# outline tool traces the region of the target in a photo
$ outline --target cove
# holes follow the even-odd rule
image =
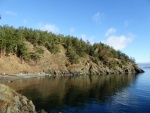
[[[134,75],[130,74],[126,75],[94,75],[66,77],[44,77],[25,79],[17,80],[6,84],[18,92],[24,95],[29,99],[31,99],[36,107],[36,111],[43,109],[50,113],[56,113],[60,112],[65,113],[149,113],[150,111],[150,87],[149,89],[150,83],[150,68],[143,67],[145,73]]]

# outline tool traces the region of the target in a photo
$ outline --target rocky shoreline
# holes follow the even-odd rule
[[[32,113],[36,113],[35,108],[35,107],[32,102],[32,101],[27,99],[26,97],[19,94],[15,92],[15,91],[8,87],[2,84],[0,84],[0,95],[1,93],[0,98],[0,112],[3,113],[27,113],[31,112]]]
[[[48,113],[44,110],[36,111],[35,107],[32,101],[27,99],[26,97],[20,94],[19,94],[12,89],[5,85],[1,84],[0,85],[0,113]]]
[[[41,77],[50,76],[48,77],[55,76],[76,76],[91,75],[108,75],[113,74],[111,75],[116,74],[125,74],[136,73],[134,74],[138,73],[142,73],[145,71],[141,70],[143,69],[137,68],[133,71],[131,71],[125,70],[121,72],[122,71],[117,71],[119,72],[112,70],[107,70],[103,72],[98,72],[95,70],[87,73],[83,72],[70,72],[54,71],[49,71],[49,73],[40,72],[38,73],[22,73],[11,75],[7,75],[1,74],[0,77],[0,83],[11,82],[15,81],[13,80],[23,79],[30,78]]]
[[[3,36],[4,42],[8,42],[1,48],[0,69],[0,83],[11,82],[15,80],[22,79],[37,77],[54,76],[62,76],[95,75],[121,74],[140,73],[145,72],[137,66],[134,59],[129,57],[120,51],[117,51],[111,47],[100,42],[100,43],[91,44],[78,39],[77,37],[58,35],[41,31],[28,29],[22,29],[21,32],[17,32],[21,29],[16,29],[12,27],[6,26],[2,26],[1,29],[6,36]],[[4,111],[8,113],[27,113],[31,111],[36,113],[33,103],[26,98],[18,94],[14,91],[6,86],[0,85],[0,91],[2,98],[0,98],[0,105],[6,105],[1,107],[1,110],[4,106],[5,110],[0,111],[0,113]],[[33,36],[39,33],[38,37],[33,40]],[[13,32],[8,34],[8,33],[13,30]],[[11,39],[9,37],[12,35]],[[40,40],[44,38],[44,40]]]
[[[46,72],[27,73],[22,73],[11,75],[1,74],[0,77],[0,83],[11,82],[15,81],[14,80],[30,78],[37,77],[54,76],[76,76],[80,75],[81,76],[89,74],[101,75],[116,74],[122,74],[139,73],[143,73],[144,71],[137,66],[131,66],[133,67],[128,66],[130,67],[118,70],[113,70],[105,68],[100,70],[96,68],[98,67],[89,67],[89,69],[85,71],[78,70],[78,68],[74,68],[73,70],[67,71],[53,70],[49,70]],[[42,110],[41,110],[37,112],[34,105],[31,100],[29,100],[24,96],[19,94],[12,89],[7,86],[0,84],[0,113],[46,113],[46,111]],[[85,68],[86,70],[86,67]]]
[[[82,70],[78,67],[74,68],[72,68],[69,70],[48,70],[44,72],[40,72],[30,73],[28,72],[16,74],[11,75],[5,74],[0,74],[0,83],[9,82],[11,82],[15,80],[29,78],[39,77],[52,76],[70,76],[87,75],[100,75],[117,74],[125,74],[136,73],[134,74],[139,73],[143,73],[144,71],[140,68],[138,66],[134,65],[135,66],[129,66],[124,68],[120,68],[116,70],[110,69],[106,67],[107,68],[99,68],[96,66],[97,67],[92,66],[87,68],[88,67],[84,67],[84,70]]]

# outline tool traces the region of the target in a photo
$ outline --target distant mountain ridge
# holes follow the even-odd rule
[[[135,62],[134,58],[128,56],[120,51],[117,51],[111,47],[105,44],[101,43],[95,43],[92,45],[88,41],[86,42],[76,37],[70,36],[65,36],[61,34],[56,35],[56,34],[50,32],[38,30],[34,30],[30,28],[26,28],[22,27],[18,28],[15,28],[11,26],[0,26],[0,64],[0,73],[14,74],[19,73],[48,73],[57,75],[76,74],[104,74],[127,73],[139,73],[144,71],[138,67]]]

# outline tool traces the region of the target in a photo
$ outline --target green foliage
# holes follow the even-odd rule
[[[136,63],[135,58],[131,57],[130,58],[130,59],[132,63]]]
[[[37,60],[41,58],[41,57],[44,52],[45,51],[39,47],[42,46],[43,46],[53,54],[59,53],[59,46],[62,45],[63,45],[66,50],[66,55],[71,63],[73,64],[75,63],[79,63],[79,59],[80,57],[84,57],[87,55],[91,57],[93,62],[96,63],[99,61],[103,62],[103,63],[108,65],[109,64],[108,61],[109,58],[119,59],[125,63],[130,62],[135,63],[135,59],[131,57],[130,59],[126,54],[125,54],[120,51],[117,51],[111,47],[107,45],[100,42],[101,43],[94,43],[92,46],[88,41],[86,42],[81,39],[76,38],[78,37],[69,36],[65,36],[61,34],[59,34],[57,35],[51,32],[44,31],[28,28],[23,27],[15,28],[14,28],[11,26],[4,25],[6,26],[0,26],[0,51],[1,55],[5,55],[5,53],[15,53],[17,56],[26,60],[33,59],[37,61]],[[26,46],[25,41],[27,41],[34,45],[34,51],[30,51]],[[112,64],[114,65],[113,67],[118,64]]]
[[[57,44],[53,43],[49,44],[51,43],[46,43],[45,46],[50,52],[55,54],[59,52],[59,48]]]
[[[37,61],[36,62],[37,64],[37,62],[40,58],[40,54],[39,54],[35,52],[36,53],[31,53],[30,56],[31,60]]]
[[[17,56],[23,58],[25,60],[29,60],[30,58],[30,54],[27,48],[24,43],[22,43],[18,45],[18,48],[16,52]]]
[[[118,62],[116,61],[111,61],[111,63],[109,63],[110,67],[115,70],[117,66],[119,66]]]
[[[30,55],[30,60],[32,60],[36,62],[37,65],[37,62],[41,57],[44,52],[44,51],[41,47],[37,46],[34,48],[34,52],[31,52]]]
[[[92,62],[98,64],[99,59],[95,57],[92,57],[90,58]]]
[[[67,52],[67,54],[68,58],[71,63],[71,64],[75,64],[79,63],[79,57],[77,53],[76,55],[76,53],[73,49],[72,47],[68,47]]]
[[[40,47],[36,46],[38,47],[33,48],[35,49],[35,53],[39,54],[43,54],[44,52],[44,50]]]

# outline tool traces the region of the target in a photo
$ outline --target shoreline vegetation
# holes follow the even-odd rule
[[[103,43],[96,43],[92,44],[88,41],[83,41],[83,40],[73,36],[65,36],[62,34],[55,34],[51,32],[44,31],[23,27],[15,28],[11,26],[3,25],[5,26],[0,26],[0,83],[7,82],[11,82],[18,79],[22,79],[34,77],[55,76],[65,76],[90,75],[98,75],[119,74],[140,73],[145,72],[136,65],[134,57],[130,57],[120,51],[118,51],[111,47]],[[14,111],[20,113],[24,111],[35,113],[35,107],[32,102],[25,97],[18,94],[11,89],[4,85],[0,85],[1,98],[0,99],[0,112],[7,111],[7,113],[12,113],[14,109]],[[14,104],[9,101],[16,102],[15,106],[14,108]],[[6,99],[6,102],[5,99],[7,97],[11,97]]]
[[[3,75],[15,75],[19,73],[27,74],[30,73],[44,73],[48,74],[57,75],[74,74],[72,75],[81,74],[105,74],[128,73],[139,73],[144,71],[138,67],[133,57],[130,57],[120,51],[116,50],[113,48],[101,42],[92,44],[88,41],[81,40],[80,37],[69,36],[71,35],[65,36],[62,34],[55,34],[51,32],[43,31],[36,29],[29,28],[23,27],[15,28],[11,26],[3,25],[5,26],[0,26],[0,73]]]

